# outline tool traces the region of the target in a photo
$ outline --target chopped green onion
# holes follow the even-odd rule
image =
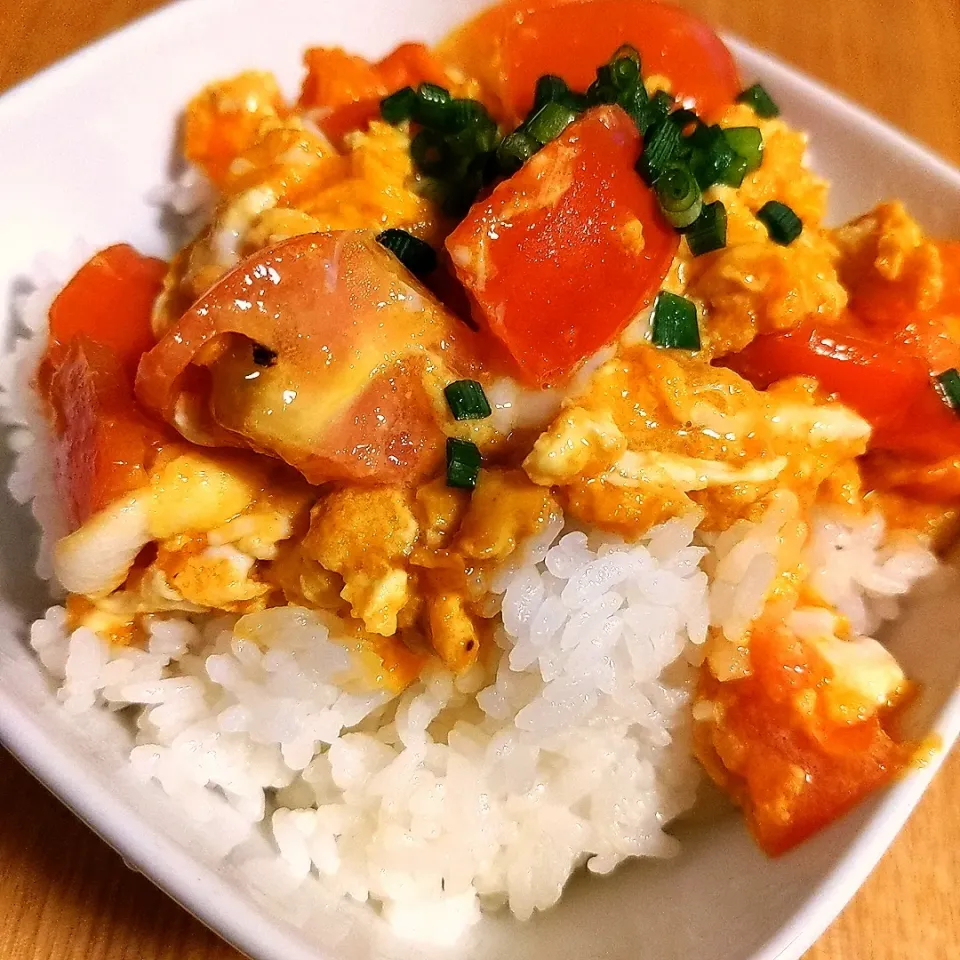
[[[761,84],[757,83],[742,91],[736,98],[737,102],[750,106],[759,117],[767,119],[775,118],[780,115],[780,108]]]
[[[425,102],[442,103],[449,103],[452,99],[451,95],[447,89],[439,85],[427,82],[422,82],[416,90],[420,99]]]
[[[525,162],[539,150],[541,145],[528,134],[522,130],[518,130],[504,137],[497,149],[496,155],[498,166],[503,174],[509,176],[521,168]]]
[[[382,232],[376,237],[376,241],[393,253],[410,272],[419,278],[425,277],[435,269],[437,264],[437,255],[433,248],[424,241],[401,229],[392,228]]]
[[[692,123],[694,128],[688,132],[685,138],[691,150],[707,150],[712,144],[714,136],[709,125],[705,124],[697,117],[691,120],[689,116],[689,111],[676,111],[671,117],[682,117],[684,130]]]
[[[624,89],[641,82],[639,56],[635,59],[630,56],[619,56],[609,65],[613,81],[618,89]]]
[[[462,218],[474,201],[476,196],[476,190],[472,191],[462,181],[431,177],[422,179],[418,187],[418,193],[442,209],[445,215],[452,218]]]
[[[955,368],[951,368],[938,375],[936,379],[940,391],[945,401],[951,408],[960,413],[960,372]]]
[[[492,157],[500,139],[498,127],[483,104],[476,100],[465,98],[452,98],[446,89],[435,84],[423,83],[417,88],[415,105],[411,118],[423,127],[412,140],[410,154],[419,172],[436,180],[432,183],[422,185],[424,195],[436,194],[436,202],[441,202],[447,212],[463,213],[473,201],[481,188],[497,172]]]
[[[499,134],[496,124],[486,111],[482,104],[471,100],[454,100],[451,105],[451,124],[456,124],[457,132],[447,135],[447,143],[453,152],[460,156],[469,156],[492,151],[497,145]]]
[[[617,104],[630,116],[642,136],[653,122],[650,109],[650,102],[645,89],[642,83],[637,83],[634,87],[620,92],[617,98]]]
[[[456,421],[485,419],[490,416],[492,411],[481,384],[473,380],[460,380],[447,385],[444,392],[448,405]]]
[[[452,100],[450,93],[444,88],[430,83],[421,83],[417,90],[417,103],[411,118],[425,127],[442,132],[452,130],[451,104]]]
[[[576,112],[556,102],[550,102],[545,104],[524,124],[525,132],[537,142],[542,145],[551,141],[561,134],[577,117]]]
[[[719,143],[733,151],[726,142],[723,129],[717,124],[707,124],[698,119],[697,122],[688,139],[693,149],[707,152],[716,148]]]
[[[727,141],[721,128],[717,124],[709,127],[699,126],[690,139],[695,148],[691,162],[691,168],[701,189],[706,189],[715,184],[724,180],[726,172],[737,156]]]
[[[450,168],[452,157],[452,152],[444,137],[435,131],[430,129],[424,128],[416,135],[411,143],[410,150],[411,156],[418,169],[423,173],[430,176],[438,176],[447,172]]]
[[[666,118],[674,104],[674,99],[670,94],[663,90],[658,90],[650,100],[651,109],[658,118]]]
[[[772,200],[763,205],[755,216],[766,225],[770,238],[775,242],[784,246],[789,245],[801,235],[803,227],[802,221],[790,207],[778,201]]]
[[[726,247],[727,221],[726,210],[722,202],[718,200],[704,206],[699,218],[685,233],[688,246],[692,256],[697,257]]]
[[[263,344],[258,343],[254,343],[252,353],[253,362],[258,366],[263,367],[271,367],[275,364],[277,357],[277,353]]]
[[[620,48],[610,61],[597,69],[596,79],[587,90],[587,101],[591,104],[611,104],[620,102],[624,98],[629,99],[642,84],[639,54],[632,48]],[[644,89],[642,98],[646,101],[646,93]]]
[[[468,180],[475,172],[481,177],[480,186],[484,186],[499,177],[499,171],[496,153],[497,142],[495,142],[490,151],[478,154],[474,159],[468,172]],[[499,142],[499,131],[497,135]]]
[[[565,81],[557,76],[548,74],[542,76],[537,80],[534,98],[534,110],[538,109],[548,102],[561,102],[570,91]]]
[[[693,124],[697,125],[698,129],[702,124],[698,116],[693,110],[683,108],[673,111],[670,115],[671,120],[683,130]]]
[[[748,163],[742,156],[734,155],[720,176],[719,182],[738,189],[742,184],[748,171]]]
[[[656,182],[666,169],[679,161],[682,157],[684,150],[680,128],[667,117],[654,123],[647,131],[643,153],[637,165],[637,171],[651,184]]]
[[[413,117],[417,109],[419,101],[416,91],[411,87],[407,86],[382,99],[380,107],[382,118],[392,125],[396,125]]]
[[[484,185],[496,176],[497,168],[494,152],[482,152],[468,159],[465,166],[461,167],[453,181],[453,188],[444,206],[445,212],[452,217],[462,217],[473,203]]]
[[[590,105],[588,99],[585,94],[580,93],[573,91],[569,91],[557,101],[568,108],[579,114],[585,111]]]
[[[703,190],[718,182],[734,187],[740,187],[746,174],[760,166],[762,159],[762,135],[759,129],[754,127],[742,127],[723,130],[717,125],[707,126],[700,123],[688,138],[694,149],[694,156],[691,165]]]
[[[448,108],[447,122],[457,131],[478,127],[487,127],[495,124],[484,105],[477,100],[456,98],[450,101]]]
[[[466,489],[473,489],[476,485],[482,461],[481,453],[474,443],[456,438],[448,438],[446,442],[446,459],[447,463],[446,478],[447,487]]]
[[[763,155],[763,140],[761,131],[755,127],[736,127],[723,130],[725,139],[736,155],[746,161],[746,172],[752,172],[761,166]]]
[[[699,218],[702,208],[702,195],[695,178],[687,167],[678,164],[670,167],[657,179],[654,186],[660,207],[667,221],[676,229],[682,229],[692,225]]]
[[[623,44],[615,51],[611,61],[612,62],[625,58],[630,59],[638,66],[638,71],[641,64],[641,57],[639,52],[636,48],[629,44]]]
[[[591,83],[586,92],[587,101],[589,105],[613,104],[617,102],[619,91],[608,75],[605,68],[601,68],[598,72],[598,78]]]
[[[639,56],[635,59],[630,56],[616,56],[606,68],[600,68],[604,72],[604,76],[608,76],[616,89],[621,90],[628,89],[640,82],[640,73]],[[598,71],[598,79],[600,76],[600,71]]]
[[[693,302],[683,297],[662,290],[655,299],[651,319],[651,335],[654,344],[663,348],[682,349],[695,351],[700,349],[700,338],[696,308]]]
[[[462,216],[474,201],[481,188],[498,174],[495,154],[501,136],[496,124],[480,101],[464,98],[452,98],[444,88],[424,82],[418,89],[416,107],[411,118],[423,127],[411,141],[410,154],[418,171],[430,179],[421,182],[418,188],[422,194],[436,203],[450,216]]]
[[[618,98],[617,102],[632,118],[640,133],[645,136],[651,128],[668,116],[674,103],[673,99],[663,91],[659,91],[650,99],[642,82],[638,82],[632,89],[622,92]]]

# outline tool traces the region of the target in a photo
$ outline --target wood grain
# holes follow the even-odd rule
[[[0,956],[6,960],[233,960],[239,956],[142,878],[126,870],[121,859],[74,818],[7,755],[0,750],[0,791],[4,805],[0,823]],[[686,6],[827,82],[927,143],[954,163],[960,160],[960,5],[954,0],[714,0],[687,0]],[[807,956],[807,960],[944,960],[960,956],[960,911],[955,894],[960,876],[960,818],[955,810],[960,791],[960,755],[956,753],[947,764],[908,825],[860,893]],[[157,0],[0,0],[0,90],[134,17],[164,3]]]

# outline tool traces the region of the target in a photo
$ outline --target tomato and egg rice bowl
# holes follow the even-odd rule
[[[828,822],[910,762],[893,723],[910,681],[871,635],[953,535],[957,429],[952,404],[960,262],[955,245],[930,241],[896,202],[834,231],[822,227],[826,187],[804,164],[804,143],[761,88],[742,89],[728,55],[707,28],[671,8],[628,0],[498,7],[434,51],[408,44],[375,65],[337,50],[311,49],[299,104],[287,104],[269,75],[249,73],[207,88],[187,108],[184,149],[194,168],[163,195],[191,219],[191,240],[168,266],[113,246],[26,296],[4,401],[20,459],[10,487],[33,504],[67,600],[32,627],[32,643],[69,711],[133,706],[131,764],[237,847],[262,823],[297,877],[317,872],[335,892],[375,903],[406,934],[450,938],[483,909],[507,905],[520,918],[552,905],[579,864],[604,874],[628,857],[673,854],[669,823],[694,805],[702,767],[742,806],[761,846],[777,854]],[[588,42],[552,43],[587,8],[607,26]],[[683,45],[646,43],[666,21]]]

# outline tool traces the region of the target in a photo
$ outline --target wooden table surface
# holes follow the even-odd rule
[[[0,959],[18,960],[228,960],[239,956],[140,877],[126,870],[121,860],[0,750]],[[686,6],[819,77],[918,137],[954,163],[960,162],[960,4],[954,0],[687,0]],[[807,956],[807,960],[941,960],[960,957],[960,909],[956,893],[960,879],[960,751],[951,758],[903,832],[864,888]],[[109,30],[164,2],[155,0],[0,0],[0,91]]]

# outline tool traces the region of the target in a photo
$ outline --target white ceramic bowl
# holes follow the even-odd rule
[[[144,198],[169,173],[177,114],[189,96],[210,79],[252,66],[273,69],[292,91],[299,77],[301,50],[310,43],[337,44],[370,55],[381,54],[402,39],[435,39],[484,3],[477,0],[183,0],[57,66],[0,99],[0,203],[4,224],[0,242],[0,314],[9,340],[9,299],[41,251],[65,251],[78,236],[100,246],[125,239],[154,254],[167,252],[156,212]],[[520,960],[636,960],[794,960],[811,944],[863,881],[910,813],[943,757],[943,752],[802,848],[773,862],[756,851],[737,816],[681,828],[685,851],[674,861],[626,866],[607,879],[575,880],[558,908],[524,925],[499,916],[485,919],[447,956]],[[126,731],[107,714],[81,724],[62,713],[23,639],[23,627],[44,605],[42,588],[29,573],[35,546],[31,520],[1,494],[0,592],[4,609],[21,625],[0,630],[0,738],[31,770],[125,857],[205,922],[257,960],[363,960],[370,957],[420,958],[430,951],[398,942],[371,909],[285,893],[274,877],[264,876],[265,894],[217,856],[215,836],[197,834],[160,793],[133,780],[125,762]],[[902,197],[931,232],[947,235],[960,223],[960,175],[918,145],[809,80],[736,41],[730,41],[745,78],[759,78],[769,87],[792,123],[811,132],[815,166],[834,183],[832,215],[835,220],[860,212],[884,197]],[[923,691],[913,717],[918,729],[933,729],[949,749],[960,729],[960,646],[955,642],[960,596],[917,597],[886,639]]]

